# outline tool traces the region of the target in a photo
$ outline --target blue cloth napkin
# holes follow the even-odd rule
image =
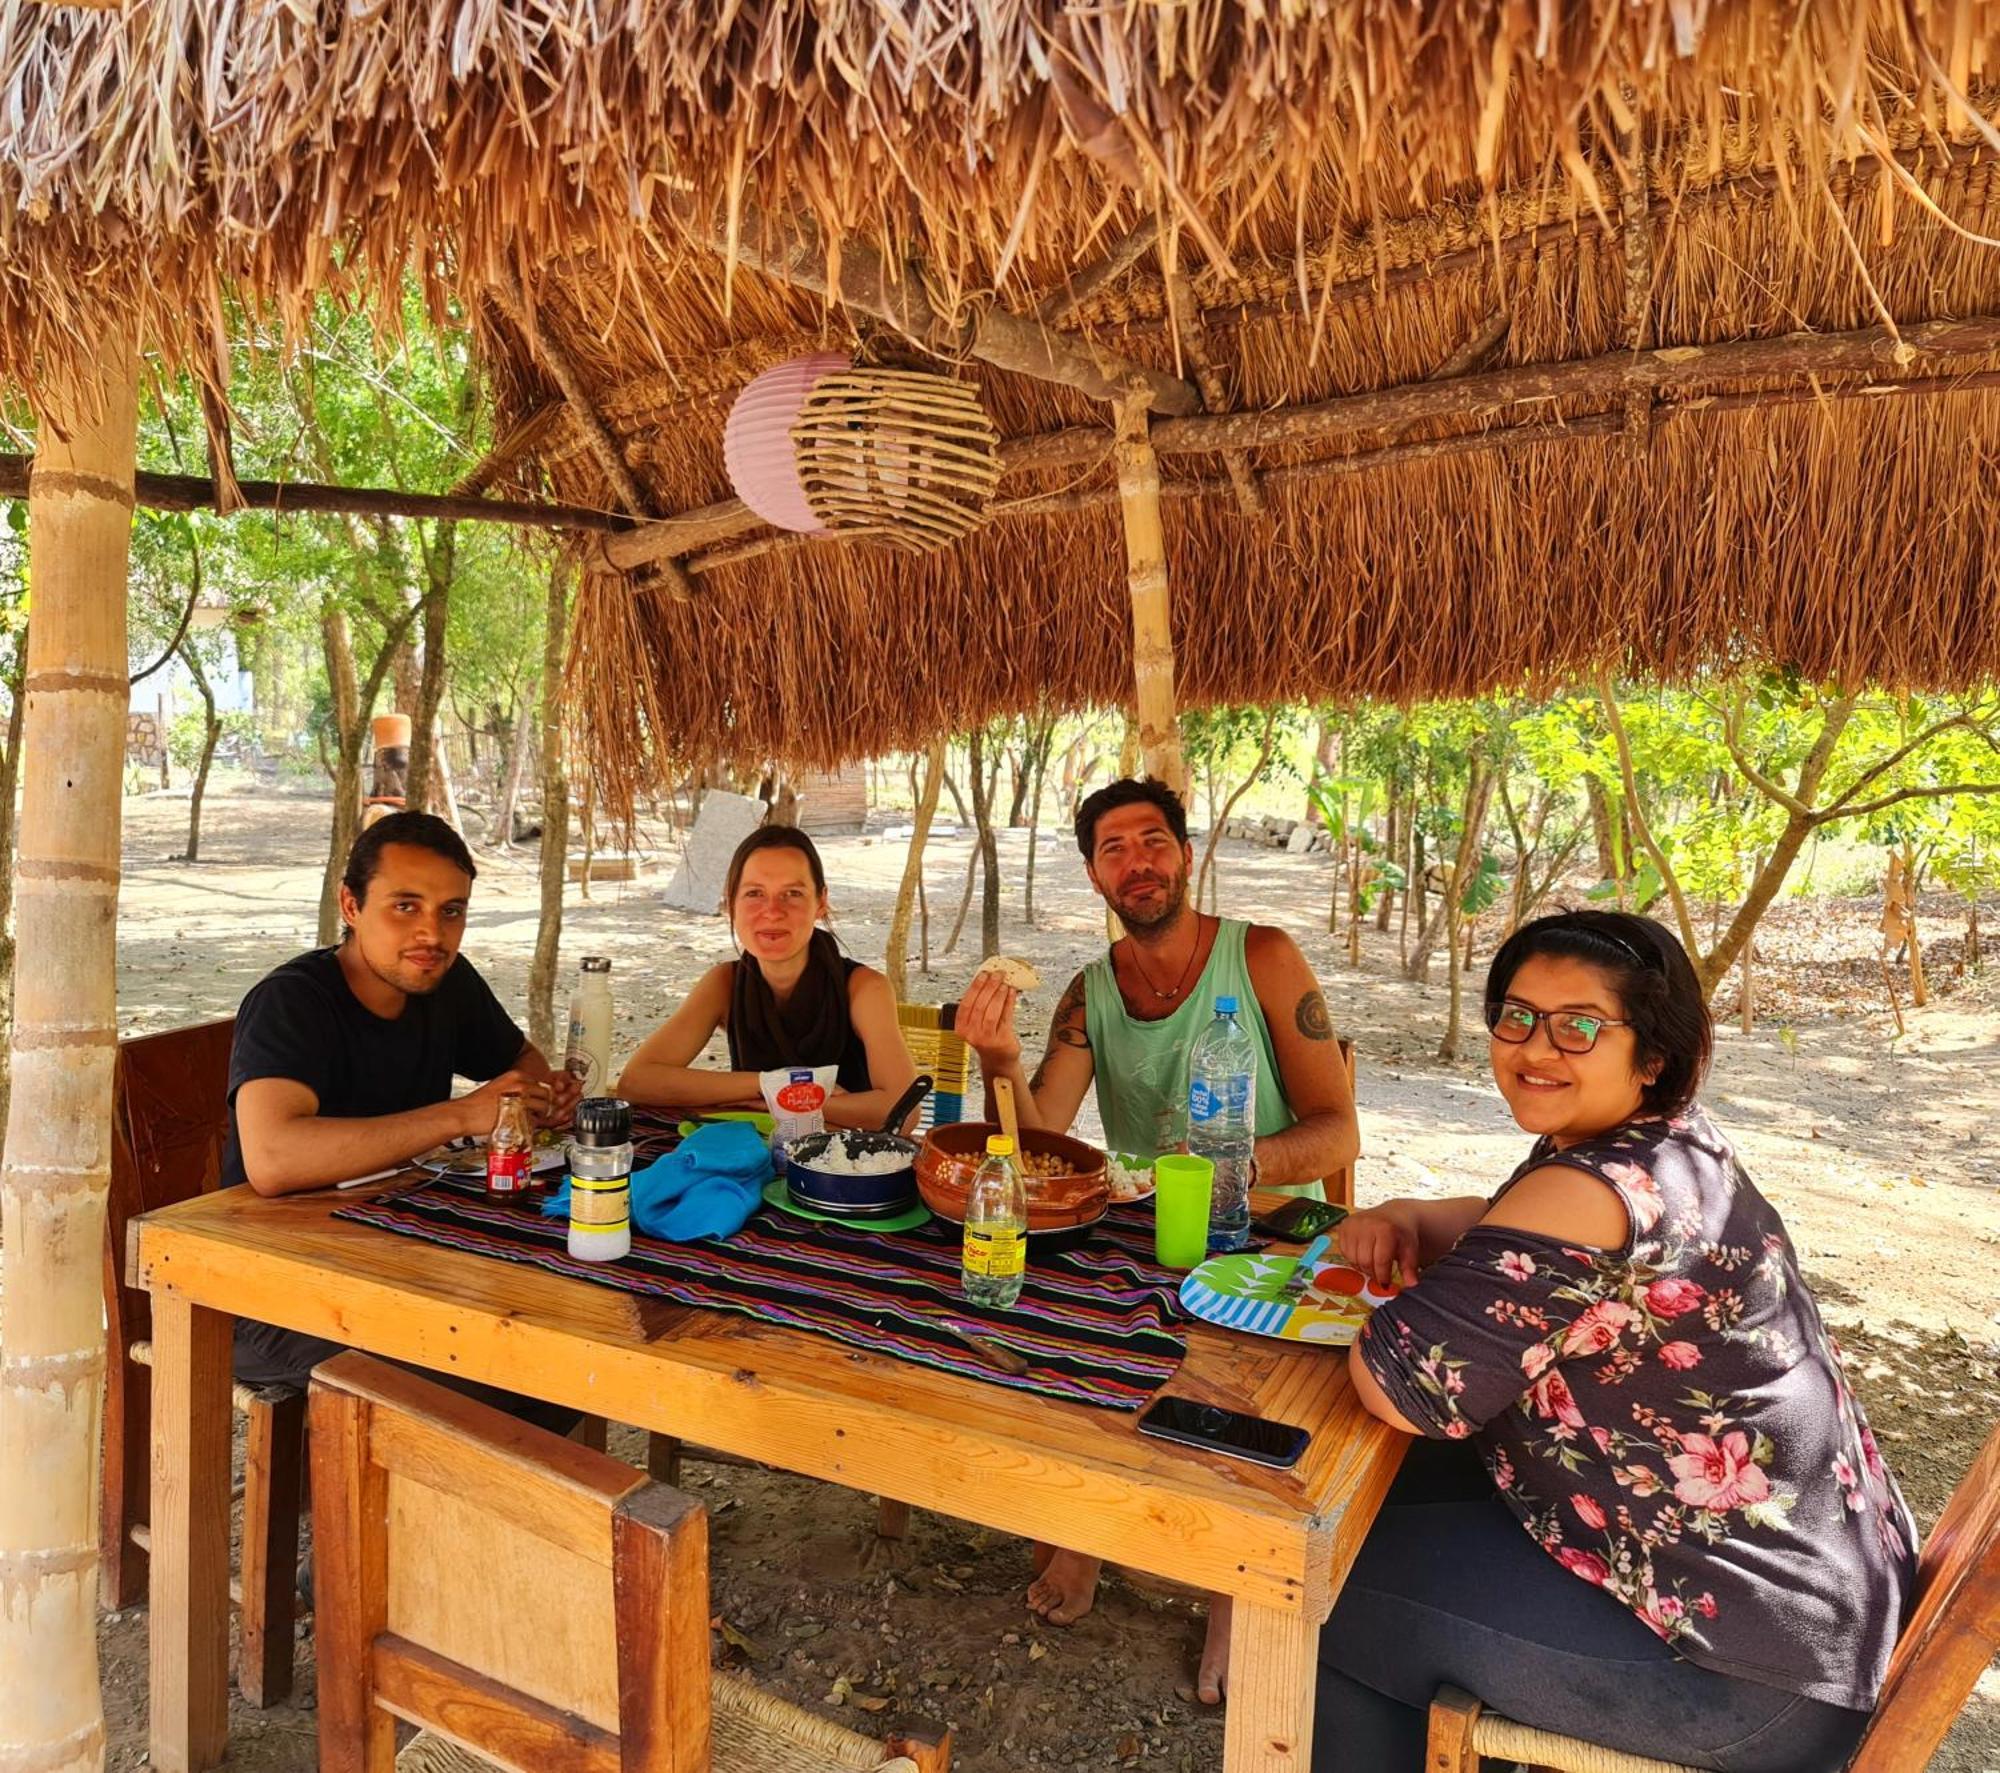
[[[673,1151],[632,1174],[630,1188],[632,1222],[646,1235],[670,1242],[725,1238],[740,1230],[761,1203],[763,1187],[773,1173],[771,1155],[762,1136],[750,1122],[723,1122],[701,1125]],[[543,1204],[544,1217],[567,1217],[569,1205],[568,1178]]]

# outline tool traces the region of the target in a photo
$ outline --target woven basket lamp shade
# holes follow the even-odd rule
[[[768,522],[795,532],[871,535],[913,551],[932,551],[961,537],[980,522],[999,480],[998,437],[973,385],[925,372],[851,368],[844,359],[823,354],[778,365],[749,383],[731,410],[725,433],[725,459],[732,484],[745,503]]]

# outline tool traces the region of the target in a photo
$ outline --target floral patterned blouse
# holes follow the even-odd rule
[[[1873,1706],[1913,1587],[1915,1526],[1852,1393],[1778,1214],[1755,1188],[1726,1139],[1698,1105],[1678,1118],[1645,1117],[1559,1153],[1542,1140],[1499,1193],[1541,1164],[1575,1166],[1611,1185],[1627,1208],[1632,1234],[1623,1251],[1584,1249],[1521,1230],[1478,1226],[1369,1322],[1362,1355],[1391,1402],[1429,1436],[1474,1439],[1502,1496],[1537,1543],[1580,1579],[1604,1588],[1695,1664],[1848,1708]]]

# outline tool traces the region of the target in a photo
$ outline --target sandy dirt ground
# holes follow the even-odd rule
[[[1717,1000],[1725,1021],[1707,1100],[1786,1219],[1898,1474],[1927,1528],[2000,1412],[2000,1305],[1994,1286],[2000,1217],[2000,954],[1966,975],[1953,901],[1927,902],[1934,1001],[1895,1038],[1876,961],[1875,903],[1817,899],[1781,906],[1760,938],[1760,1000],[1771,1012],[1749,1036],[1734,1027],[1732,983]],[[865,1729],[879,1708],[953,1723],[967,1773],[1054,1766],[1207,1769],[1220,1765],[1220,1718],[1192,1700],[1198,1610],[1186,1600],[1110,1579],[1090,1617],[1063,1632],[1026,1613],[1027,1546],[944,1517],[920,1516],[900,1546],[875,1540],[871,1500],[767,1471],[695,1462],[685,1480],[713,1511],[715,1609],[729,1623],[724,1655],[775,1689]],[[121,1031],[136,1034],[229,1013],[262,972],[312,942],[327,808],[323,797],[226,780],[210,801],[200,865],[181,862],[187,804],[170,795],[128,801],[119,935]],[[1367,930],[1358,970],[1325,931],[1331,864],[1230,843],[1221,852],[1223,909],[1290,928],[1318,970],[1338,1028],[1357,1043],[1364,1139],[1359,1196],[1488,1191],[1525,1147],[1484,1072],[1484,1038],[1467,1038],[1459,1062],[1436,1060],[1447,992],[1400,976],[1394,935]],[[729,953],[722,921],[664,909],[671,853],[664,837],[657,872],[570,898],[564,935],[565,977],[584,952],[612,956],[621,1054],[657,1022],[701,969]],[[1104,923],[1071,844],[1045,834],[1037,850],[1035,927],[1021,921],[1027,834],[1002,835],[1003,946],[1041,968],[1044,1019],[1063,982],[1102,945]],[[482,858],[467,950],[520,1018],[536,919],[535,850]],[[877,963],[905,853],[901,838],[875,834],[827,842],[837,928],[853,953]],[[316,1758],[310,1641],[301,1630],[299,1696],[265,1713],[234,1704],[231,1765],[269,1773],[306,1773]],[[935,840],[927,863],[934,971],[911,976],[911,996],[955,998],[977,961],[977,904],[958,954],[940,958],[972,846],[963,835]],[[144,1763],[145,1612],[107,1616],[103,1636],[114,1768]],[[1934,1768],[2000,1773],[2000,1675],[1989,1671]]]

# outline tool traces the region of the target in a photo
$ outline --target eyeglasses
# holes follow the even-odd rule
[[[1629,1026],[1628,1022],[1575,1011],[1540,1011],[1509,999],[1486,1008],[1485,1019],[1492,1037],[1506,1044],[1524,1044],[1530,1040],[1538,1024],[1545,1027],[1553,1046],[1561,1052],[1577,1055],[1591,1053],[1602,1029]]]

